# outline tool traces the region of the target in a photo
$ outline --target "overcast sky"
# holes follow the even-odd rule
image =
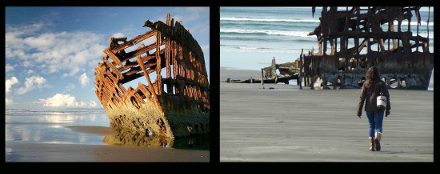
[[[123,36],[129,39],[146,32],[150,28],[142,26],[146,20],[155,21],[160,20],[165,22],[168,13],[177,21],[182,21],[183,26],[188,29],[203,49],[206,64],[209,74],[209,7],[82,7],[5,7],[5,52],[6,56],[5,63],[5,96],[6,108],[29,109],[47,109],[71,107],[102,107],[94,92],[94,69],[104,55],[103,50],[108,47],[109,37],[114,36]]]

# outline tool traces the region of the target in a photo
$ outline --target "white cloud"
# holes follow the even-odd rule
[[[22,63],[24,67],[28,67],[32,66],[32,63],[29,61],[23,61]]]
[[[11,78],[6,80],[5,84],[6,92],[5,99],[5,103],[6,105],[10,105],[13,104],[12,98],[11,100],[9,97],[9,100],[7,94],[12,91],[11,90],[12,85],[17,84],[19,83],[18,79],[15,77],[11,77]]]
[[[75,88],[76,87],[73,83],[69,83],[66,87],[66,91],[69,91]]]
[[[36,73],[31,69],[27,69],[29,70],[25,70],[24,69],[23,74],[31,75],[29,74]]]
[[[33,76],[26,78],[24,83],[25,85],[25,87],[23,87],[19,88],[16,92],[18,94],[23,94],[28,92],[37,88],[42,88],[46,86],[46,79],[37,75],[35,76]]]
[[[209,14],[210,16],[209,8],[203,7],[190,7],[182,8],[180,7],[175,9],[176,13],[172,18],[174,18],[176,22],[177,21],[182,21],[185,28],[190,29],[191,34],[192,33],[207,32],[209,31]]]
[[[125,37],[123,33],[117,32],[119,33],[115,33],[111,36],[116,38]]]
[[[84,73],[79,77],[79,81],[82,87],[85,87],[88,83],[90,80],[89,76],[88,78],[86,74],[87,73]]]
[[[6,64],[5,68],[5,72],[13,71],[14,70],[14,66],[12,66],[8,64]]]
[[[11,99],[5,98],[5,103],[6,105],[10,105],[14,103],[13,102]]]
[[[96,102],[93,101],[87,102],[80,101],[78,102],[75,97],[68,94],[62,94],[58,93],[51,97],[50,97],[46,99],[39,99],[40,102],[44,103],[43,106],[48,107],[95,107],[97,106]]]
[[[12,85],[19,83],[18,79],[16,77],[12,77],[9,79],[7,79],[5,83],[6,93],[9,93],[11,90]]]
[[[94,101],[90,101],[89,103],[89,107],[97,107],[98,106],[96,102]]]
[[[34,25],[18,26],[19,27],[6,26],[5,43],[5,49],[6,59],[13,59],[17,58],[23,61],[23,66],[36,66],[40,68],[42,73],[54,73],[64,69],[70,72],[65,74],[72,77],[78,72],[87,68],[86,66],[94,66],[101,60],[100,57],[104,55],[102,51],[107,47],[99,43],[105,40],[102,35],[86,31],[52,32],[38,33],[45,27],[44,24],[32,24]]]

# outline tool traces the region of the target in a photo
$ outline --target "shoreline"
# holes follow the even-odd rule
[[[218,79],[222,82],[224,82],[227,78],[236,79],[242,80],[249,79],[249,77],[255,78],[259,78],[261,72],[258,70],[250,70],[240,69],[225,67],[220,67],[220,79]]]
[[[260,70],[255,70],[241,69],[226,67],[220,67],[220,82],[225,82],[227,78],[233,79],[236,80],[246,80],[250,78],[251,77],[254,79],[259,78],[261,73]],[[427,91],[433,91],[434,89],[434,81],[433,83],[434,77],[434,73],[433,71],[430,80],[429,86]],[[295,84],[289,84],[292,86],[298,86]],[[265,83],[265,85],[267,84],[269,83]]]
[[[8,162],[209,162],[210,158],[210,154],[209,151],[197,150],[187,150],[163,148],[151,148],[131,146],[103,145],[68,144],[33,143],[19,143],[11,146],[6,146],[6,156],[5,161]],[[11,153],[17,153],[17,155],[11,155]],[[8,158],[8,153],[10,154]]]
[[[139,146],[128,144],[120,145],[103,142],[103,145],[99,144],[87,144],[63,142],[21,142],[23,141],[10,142],[6,141],[5,146],[5,161],[8,162],[210,162],[210,150],[190,149],[191,148],[184,149],[180,148],[152,146],[153,147]],[[104,136],[109,136],[116,135],[119,133],[109,127],[99,126],[62,126],[75,133]],[[179,143],[186,143],[184,140]]]

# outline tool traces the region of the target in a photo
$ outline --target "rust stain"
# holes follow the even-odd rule
[[[175,23],[168,12],[166,24],[161,21],[153,22],[147,20],[143,26],[151,29],[146,32],[128,41],[126,37],[118,38],[111,37],[109,41],[109,47],[103,51],[106,55],[102,57],[102,60],[95,69],[95,93],[108,114],[111,127],[143,133],[150,132],[155,135],[167,137],[187,136],[196,133],[204,133],[209,131],[209,112],[210,108],[209,95],[209,86],[203,52],[197,41],[192,36],[189,31],[184,28],[180,21]],[[144,84],[139,81],[137,87],[131,87],[126,88],[122,85],[139,78],[145,78],[148,83]],[[150,45],[145,45],[147,39],[156,41]],[[188,127],[197,128],[196,131],[185,131]],[[166,71],[166,75],[162,78],[162,71]]]

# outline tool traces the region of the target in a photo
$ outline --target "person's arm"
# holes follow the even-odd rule
[[[383,92],[386,97],[387,102],[386,109],[386,116],[390,115],[391,114],[390,112],[391,106],[390,101],[390,97],[389,92],[385,84],[383,86],[384,91]]]
[[[362,86],[362,87],[358,103],[357,112],[357,116],[360,118],[362,114],[362,110],[366,96],[367,92],[365,85],[365,81],[363,85]]]

